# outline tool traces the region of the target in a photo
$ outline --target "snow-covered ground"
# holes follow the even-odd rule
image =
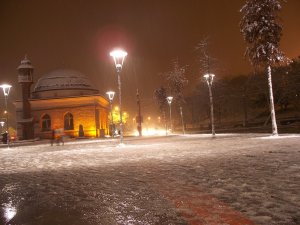
[[[68,142],[63,146],[51,146],[47,143],[36,145],[5,148],[0,148],[0,224],[71,224],[102,224],[106,225],[121,224],[206,224],[210,225],[221,224],[241,225],[246,224],[279,225],[300,225],[300,135],[285,135],[274,139],[262,134],[225,134],[212,138],[208,135],[194,135],[142,138],[125,138],[125,146],[118,146],[118,140],[92,140]]]

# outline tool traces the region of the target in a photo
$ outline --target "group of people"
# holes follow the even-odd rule
[[[64,131],[61,127],[60,129],[54,129],[50,132],[52,132],[51,135],[51,145],[52,147],[55,141],[56,145],[60,145],[61,142],[63,146],[64,144]]]

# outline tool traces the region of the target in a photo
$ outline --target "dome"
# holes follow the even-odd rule
[[[89,80],[85,75],[77,71],[68,69],[58,69],[46,74],[39,79],[36,84],[34,88],[33,94],[33,98],[40,98],[59,97],[74,96],[87,95],[96,94],[99,92]]]

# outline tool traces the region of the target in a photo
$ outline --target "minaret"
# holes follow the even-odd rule
[[[33,74],[34,68],[31,63],[31,61],[27,59],[27,55],[21,62],[20,66],[17,68],[18,72],[18,81],[21,86],[22,90],[22,118],[19,123],[22,125],[22,138],[23,140],[34,139],[33,120],[31,113],[31,108],[29,100],[31,91],[30,92],[30,88],[33,83]]]

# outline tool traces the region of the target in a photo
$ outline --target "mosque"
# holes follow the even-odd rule
[[[22,92],[22,100],[16,101],[17,135],[20,140],[26,140],[36,138],[46,139],[51,138],[52,130],[63,128],[65,135],[72,137],[104,137],[108,132],[109,127],[108,123],[109,103],[106,98],[99,94],[99,92],[84,74],[74,70],[64,69],[55,70],[42,76],[36,83],[32,92],[30,87],[33,83],[33,73],[34,69],[30,60],[25,57],[18,68],[18,81],[21,86]]]

